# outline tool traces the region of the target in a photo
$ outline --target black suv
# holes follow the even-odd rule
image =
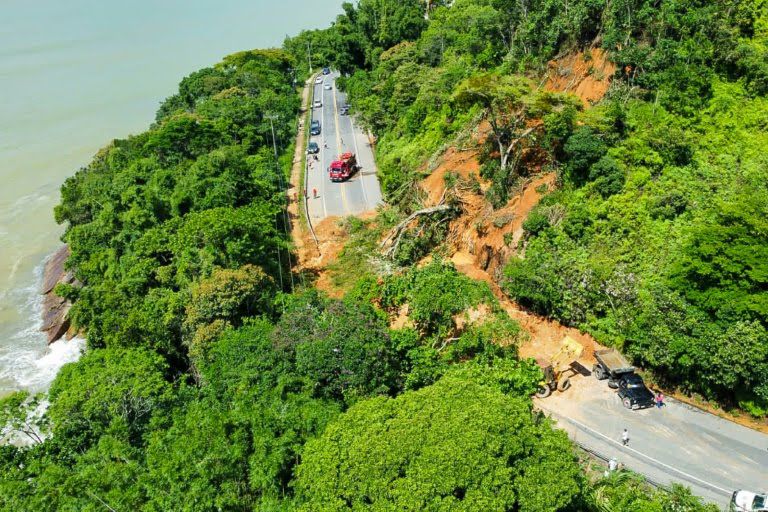
[[[311,135],[319,135],[321,132],[321,126],[319,121],[315,120],[314,119],[311,123],[310,132]]]
[[[328,67],[324,67],[322,71],[323,75],[327,75],[330,74],[330,69]]]
[[[630,409],[637,409],[651,407],[655,405],[655,398],[652,392],[646,386],[642,378],[638,375],[634,373],[628,373],[621,376],[618,380],[618,394],[621,399],[624,406]]]
[[[311,154],[315,154],[319,153],[319,145],[315,142],[310,142],[308,145],[307,149],[307,153]]]

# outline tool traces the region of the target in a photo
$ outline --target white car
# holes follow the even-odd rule
[[[324,80],[323,77],[324,76],[318,76],[315,81],[316,84],[322,84]]]
[[[316,108],[321,108],[322,106],[322,101],[318,99],[316,99],[315,101],[314,99],[313,107]]]
[[[733,512],[761,512],[768,511],[768,495],[763,495],[748,491],[742,490],[738,490],[733,493],[730,505],[729,510]]]
[[[332,89],[332,85],[330,84],[325,84],[324,87],[325,90],[330,90]]]

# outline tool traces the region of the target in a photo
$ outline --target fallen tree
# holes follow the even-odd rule
[[[401,239],[411,223],[418,218],[424,216],[429,216],[441,213],[449,213],[454,211],[455,207],[449,204],[441,204],[418,210],[412,213],[405,219],[398,224],[380,244],[380,248],[385,256],[391,259],[397,252]],[[437,222],[439,223],[443,222],[448,218],[445,217]]]

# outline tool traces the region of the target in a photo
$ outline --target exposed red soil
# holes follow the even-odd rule
[[[616,65],[608,60],[604,51],[598,47],[583,51],[572,53],[548,63],[545,88],[550,91],[571,93],[580,98],[586,108],[593,105],[604,97],[610,85],[611,77],[616,73]]]
[[[314,285],[331,297],[338,298],[343,297],[344,290],[336,286],[332,280],[329,268],[337,259],[339,254],[349,239],[349,235],[341,217],[331,216],[313,225],[314,231],[317,238],[317,243],[308,229],[301,232],[301,244],[297,244],[298,264],[298,271],[313,275],[315,279]],[[376,211],[370,211],[356,216],[363,221],[373,219],[376,215]]]
[[[594,351],[603,347],[596,342],[590,335],[581,332],[577,329],[564,326],[558,322],[536,315],[524,310],[506,296],[498,285],[488,273],[478,268],[474,257],[466,252],[457,252],[450,258],[458,270],[473,279],[486,282],[504,310],[510,317],[517,321],[530,337],[519,346],[519,353],[521,357],[541,357],[546,359],[550,358],[559,350],[561,340],[566,336],[570,336],[580,342],[584,347],[584,351],[579,359],[580,363],[587,367],[594,363]]]
[[[448,149],[439,161],[434,171],[419,183],[426,196],[425,207],[433,206],[443,199],[446,192],[446,174],[453,173],[461,180],[478,182],[476,187],[462,186],[455,187],[449,192],[456,195],[462,206],[462,214],[451,222],[448,237],[452,261],[459,271],[470,277],[487,283],[505,311],[520,324],[530,337],[519,347],[521,357],[538,357],[549,358],[559,350],[561,340],[567,335],[582,343],[584,351],[579,360],[584,366],[591,366],[595,348],[601,348],[591,336],[553,321],[525,311],[506,296],[497,283],[503,266],[509,257],[522,251],[523,223],[531,211],[538,203],[542,195],[556,186],[556,175],[550,172],[540,172],[525,180],[520,190],[501,208],[495,209],[487,202],[483,193],[491,184],[479,176],[479,140],[487,135],[487,129],[483,130],[481,125],[476,131],[475,138],[476,148],[466,150]],[[529,169],[536,168],[535,162],[539,155],[531,155]],[[540,166],[546,160],[541,159]]]

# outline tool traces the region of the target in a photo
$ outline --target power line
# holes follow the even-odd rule
[[[283,225],[283,230],[287,239],[289,236],[288,229],[287,198],[284,193],[285,189],[281,169],[279,164],[276,140],[273,121],[280,116],[269,114],[265,116],[270,122],[276,171],[279,183],[280,190],[283,195],[282,207]],[[288,268],[291,285],[291,291],[294,291],[295,285],[293,276],[290,250],[287,252]]]

